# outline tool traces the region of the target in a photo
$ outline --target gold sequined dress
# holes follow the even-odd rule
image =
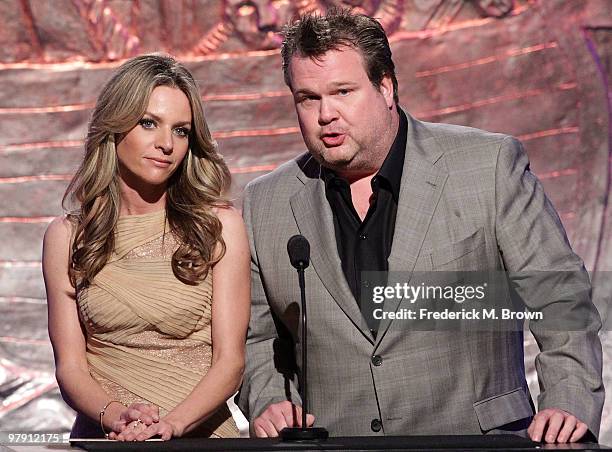
[[[179,281],[172,272],[171,257],[177,245],[166,223],[164,210],[154,213],[120,217],[115,231],[115,249],[109,262],[96,276],[92,284],[80,292],[77,299],[81,321],[85,327],[87,339],[87,357],[90,373],[112,399],[127,403],[146,401],[159,406],[162,417],[187,397],[211,366],[212,354],[211,325],[212,273],[199,285],[188,285]],[[212,437],[237,437],[239,434],[228,407],[224,404],[216,413],[192,432],[189,436]],[[98,424],[79,413],[72,431],[72,437],[97,437],[104,436]]]

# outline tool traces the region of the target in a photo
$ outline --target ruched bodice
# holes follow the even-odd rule
[[[91,374],[112,397],[125,403],[147,401],[159,406],[161,417],[171,410],[188,395],[210,368],[212,360],[211,315],[212,293],[212,271],[202,283],[195,285],[184,284],[174,276],[171,266],[171,257],[178,244],[169,230],[164,211],[149,214],[120,217],[115,231],[115,249],[108,263],[96,276],[92,284],[80,292],[78,298],[79,313],[87,335],[87,358]],[[228,408],[225,404],[193,433],[202,436],[230,437],[239,435]]]

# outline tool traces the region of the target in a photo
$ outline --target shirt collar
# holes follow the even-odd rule
[[[406,150],[407,134],[407,118],[402,110],[398,108],[400,117],[398,131],[394,141],[378,173],[373,179],[377,179],[381,182],[384,180],[387,184],[396,202],[398,202]]]

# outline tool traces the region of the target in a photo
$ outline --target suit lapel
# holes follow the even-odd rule
[[[389,266],[389,275],[388,286],[397,283],[409,283],[417,260],[448,175],[444,161],[443,155],[435,140],[423,127],[420,123],[407,115],[408,121],[408,138],[396,219],[392,249],[388,260]],[[384,318],[380,324],[376,343],[379,344],[393,321]],[[400,303],[396,300],[385,302],[384,307],[386,312],[398,310]],[[400,271],[402,276],[395,275]]]
[[[325,196],[324,182],[318,177],[309,177],[301,173],[297,176],[304,183],[304,187],[291,197],[290,204],[300,233],[309,240],[311,247],[311,264],[327,290],[346,315],[370,342],[374,342],[373,337],[369,331],[343,273],[336,243],[332,212]],[[313,164],[313,159],[307,164]]]

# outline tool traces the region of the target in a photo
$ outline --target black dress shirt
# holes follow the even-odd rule
[[[353,294],[372,333],[376,335],[378,323],[372,316],[373,307],[371,290],[374,285],[383,285],[387,283],[388,260],[391,250],[404,161],[407,136],[407,120],[404,113],[400,110],[400,119],[398,132],[385,160],[377,174],[372,179],[371,184],[373,193],[367,214],[362,222],[355,210],[348,181],[338,176],[331,170],[324,168],[322,172],[325,183],[326,196],[334,216],[335,237],[344,275]],[[386,272],[377,276],[371,275],[364,279],[362,272]]]

